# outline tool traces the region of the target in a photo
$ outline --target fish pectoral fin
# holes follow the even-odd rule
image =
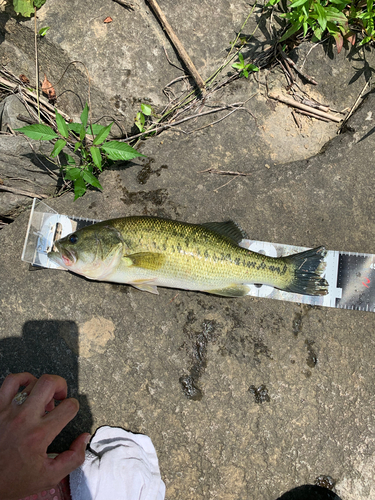
[[[165,256],[159,253],[145,252],[134,254],[124,256],[123,259],[128,266],[130,260],[132,265],[141,268],[154,271],[159,269],[164,264],[165,260]]]
[[[239,297],[247,295],[249,291],[249,287],[245,285],[238,284],[234,284],[227,287],[221,289],[209,290],[201,290],[206,292],[207,293],[224,296],[229,297]]]
[[[136,280],[128,284],[142,291],[148,292],[154,294],[159,295],[158,291],[157,286],[151,284],[151,283],[156,280]]]

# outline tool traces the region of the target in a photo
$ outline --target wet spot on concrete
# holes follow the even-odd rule
[[[124,204],[129,205],[140,203],[149,202],[156,206],[160,206],[164,204],[168,197],[168,193],[166,189],[160,189],[146,192],[146,191],[129,192],[126,188],[122,188],[124,196],[121,200]]]
[[[195,382],[194,378],[190,375],[191,376],[186,376],[180,377],[179,381],[182,386],[183,391],[185,395],[188,399],[193,399],[191,400],[199,401],[202,399],[203,395],[201,389],[199,389],[195,383]]]
[[[163,165],[157,169],[153,170],[151,165],[156,161],[152,158],[149,158],[137,175],[137,180],[139,184],[144,185],[149,179],[151,175],[153,175],[160,176],[163,169],[168,169],[167,165]]]
[[[315,485],[326,488],[330,490],[333,490],[334,486],[335,486],[336,482],[331,476],[325,475],[320,475],[320,476],[316,478],[314,482],[316,484]]]
[[[263,384],[258,387],[258,389],[255,385],[251,385],[249,388],[249,392],[254,395],[255,401],[257,404],[261,404],[266,402],[270,402],[270,396],[269,396],[267,387]]]
[[[316,352],[312,346],[313,346],[315,342],[311,340],[305,339],[305,344],[307,347],[308,356],[306,361],[308,366],[313,369],[316,365],[318,360]]]
[[[295,315],[292,324],[292,330],[295,336],[297,337],[300,332],[302,331],[303,323],[303,318],[308,314],[310,310],[314,309],[317,306],[306,305],[302,305],[301,308],[300,312],[295,313]]]
[[[296,313],[292,324],[292,330],[295,336],[298,336],[302,329],[302,322],[303,314],[299,312],[300,313]]]
[[[184,331],[187,335],[189,340],[184,344],[192,358],[192,363],[189,374],[180,377],[179,381],[182,386],[183,392],[188,399],[201,400],[203,396],[202,390],[199,387],[199,380],[207,365],[207,347],[210,342],[216,340],[217,323],[213,320],[205,319],[202,323],[199,331],[190,331],[190,327],[196,320],[193,311],[189,311],[184,329]]]

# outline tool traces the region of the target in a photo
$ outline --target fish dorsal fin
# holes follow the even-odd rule
[[[145,252],[135,254],[127,255],[123,259],[130,260],[133,266],[139,267],[144,269],[153,270],[158,270],[164,264],[165,260],[165,256],[159,253]]]
[[[211,222],[200,224],[208,229],[228,238],[237,244],[243,239],[248,239],[247,235],[238,224],[230,220],[223,222]]]

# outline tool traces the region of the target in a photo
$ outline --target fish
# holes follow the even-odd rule
[[[288,256],[274,258],[248,250],[240,245],[241,241],[247,238],[246,233],[233,221],[203,223],[195,224],[151,216],[132,216],[103,221],[80,229],[55,242],[55,246],[48,254],[49,258],[66,269],[90,279],[131,285],[139,290],[158,294],[158,286],[197,291],[228,297],[240,297],[248,294],[250,284],[260,284],[269,285],[284,291],[308,295],[324,295],[328,293],[328,283],[322,276],[326,251],[323,246]]]

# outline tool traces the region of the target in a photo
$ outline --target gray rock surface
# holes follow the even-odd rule
[[[158,452],[163,477],[167,485],[167,498],[274,499],[292,486],[312,482],[321,474],[333,476],[343,500],[370,498],[375,494],[372,476],[375,453],[373,399],[375,346],[372,340],[375,318],[372,313],[314,308],[264,299],[227,299],[191,292],[163,289],[158,297],[121,285],[92,282],[62,271],[42,270],[31,272],[19,260],[27,223],[26,213],[0,232],[0,244],[4,271],[0,328],[3,374],[22,363],[22,351],[28,354],[25,368],[39,374],[55,365],[73,380],[72,385],[89,404],[82,413],[94,427],[104,424],[117,425],[150,435]],[[373,97],[371,93],[349,123],[350,130],[328,143],[324,151],[310,159],[267,169],[263,165],[250,177],[239,178],[215,192],[224,182],[218,176],[196,172],[210,163],[212,151],[213,128],[189,137],[170,134],[146,141],[143,151],[150,159],[102,174],[103,193],[92,192],[73,204],[71,195],[49,202],[58,211],[83,216],[107,218],[133,214],[163,215],[195,222],[231,218],[240,223],[253,238],[307,245],[325,244],[328,248],[370,252],[375,248],[372,211],[373,176],[369,156],[374,147]],[[37,361],[41,345],[51,361],[48,367]],[[69,359],[75,367],[67,369]],[[34,346],[35,357],[28,351]]]
[[[148,434],[156,446],[168,499],[274,500],[291,487],[312,482],[320,475],[330,475],[337,483],[336,490],[343,500],[361,500],[375,496],[373,473],[375,462],[374,372],[375,346],[373,339],[375,316],[371,313],[306,307],[298,304],[251,298],[227,299],[194,292],[161,289],[159,297],[122,285],[93,282],[63,271],[45,270],[32,271],[20,259],[29,216],[25,212],[0,233],[3,276],[0,285],[0,378],[12,371],[29,370],[37,375],[52,371],[68,378],[72,395],[78,395],[83,409],[54,449],[60,449],[79,432],[109,424]],[[99,176],[104,192],[91,191],[73,204],[73,194],[47,201],[57,212],[102,219],[131,215],[156,215],[194,222],[234,219],[255,239],[308,246],[323,244],[328,248],[372,253],[375,247],[373,207],[374,96],[370,92],[343,134],[336,136],[337,126],[301,117],[302,130],[298,131],[287,107],[265,98],[265,71],[256,79],[242,80],[210,97],[208,103],[243,101],[256,93],[246,106],[256,118],[240,110],[213,126],[209,125],[224,114],[187,123],[142,143],[140,150],[148,157],[114,167]],[[132,13],[113,2],[78,2],[75,12],[65,3],[49,0],[40,12],[40,23],[51,26],[42,61],[58,80],[63,62],[82,56],[94,80],[93,96],[95,112],[118,101],[127,129],[139,103],[148,97],[155,106],[162,104],[161,87],[181,74],[165,62],[162,43],[168,44],[147,9],[137,2]],[[210,74],[249,10],[245,3],[222,2],[214,13],[211,2],[201,2],[195,10],[186,3],[160,2],[203,76]],[[319,81],[318,88],[302,87],[319,100],[339,109],[352,105],[364,84],[374,54],[353,48],[331,58],[322,46],[303,45],[292,56],[305,71]],[[22,52],[17,64],[32,67],[29,47],[15,35],[33,32],[9,20],[3,27],[5,41],[0,47],[0,57]],[[280,71],[267,73],[269,89],[284,92],[285,82]],[[83,94],[85,77],[76,69],[69,84]],[[209,168],[242,172],[249,176],[226,177],[203,171]],[[58,50],[58,61],[47,59],[52,50]],[[115,20],[108,26],[101,22],[109,14]]]
[[[27,111],[24,105],[19,98],[15,95],[10,95],[3,100],[0,105],[0,127],[1,131],[7,132],[9,131],[8,126],[9,126],[13,129],[19,128],[24,126],[26,123],[17,118],[19,114],[26,116],[28,115]]]
[[[0,190],[0,217],[14,217],[26,207],[32,203],[33,195],[44,197],[51,196],[55,194],[58,181],[59,170],[55,164],[49,161],[47,157],[52,150],[52,145],[48,143],[43,143],[39,141],[33,141],[21,136],[0,136],[0,177],[1,181]],[[2,186],[15,190],[12,192],[2,191]],[[26,192],[30,195],[21,194]]]

